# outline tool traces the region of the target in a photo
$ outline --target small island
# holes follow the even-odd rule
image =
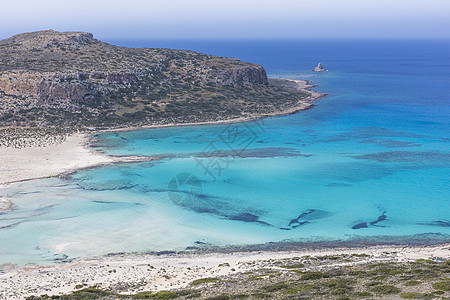
[[[329,70],[324,69],[324,67],[322,63],[318,63],[318,65],[312,70],[315,72],[324,72]]]

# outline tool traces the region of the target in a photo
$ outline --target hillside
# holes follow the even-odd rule
[[[49,30],[20,34],[0,41],[0,127],[13,126],[41,127],[46,126],[79,127],[88,126],[100,128],[216,121],[278,113],[286,110],[312,101],[309,93],[303,89],[286,88],[286,82],[269,81],[263,67],[231,58],[218,57],[184,50],[129,48],[114,46],[95,39],[92,34],[80,32],[59,32]]]

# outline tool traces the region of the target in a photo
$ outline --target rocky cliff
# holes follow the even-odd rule
[[[49,30],[22,34],[0,41],[0,126],[13,125],[29,125],[33,126],[54,125],[64,125],[115,126],[177,122],[205,121],[243,116],[258,112],[270,111],[277,102],[288,105],[292,101],[299,99],[299,94],[294,95],[269,84],[265,70],[262,66],[248,63],[232,58],[216,57],[190,51],[152,48],[140,49],[114,46],[95,39],[92,34],[80,32],[59,32]]]

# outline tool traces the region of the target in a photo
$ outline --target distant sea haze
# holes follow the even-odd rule
[[[273,242],[348,241],[355,239],[371,241],[381,236],[398,242],[411,240],[450,241],[450,145],[450,83],[450,40],[370,41],[359,40],[163,41],[112,41],[123,46],[167,47],[193,50],[221,56],[229,56],[264,65],[270,76],[309,80],[319,86],[314,89],[330,95],[315,103],[315,108],[292,115],[236,124],[153,129],[95,135],[95,144],[108,154],[164,156],[160,161],[111,165],[79,172],[64,178],[43,179],[14,184],[0,191],[1,195],[8,195],[17,209],[0,215],[0,263],[45,263],[117,252],[194,250],[199,247],[254,244]],[[329,72],[312,73],[320,61]]]

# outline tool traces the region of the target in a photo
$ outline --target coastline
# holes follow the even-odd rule
[[[301,99],[296,105],[285,110],[264,114],[225,120],[190,123],[180,123],[131,127],[114,128],[103,130],[95,130],[89,133],[78,133],[72,134],[59,143],[39,145],[19,149],[8,147],[0,147],[0,186],[23,181],[55,177],[75,172],[79,170],[101,166],[106,164],[128,162],[137,162],[161,159],[153,157],[119,156],[113,156],[107,155],[90,147],[90,135],[103,132],[119,132],[143,129],[188,126],[211,125],[216,125],[246,122],[262,118],[288,115],[297,113],[311,108],[314,106],[313,102],[318,100],[328,95],[310,89],[316,86],[305,80],[283,79],[274,79],[296,84],[293,88],[299,91],[309,92],[310,96]]]
[[[313,108],[315,105],[312,103],[329,95],[327,94],[312,90],[311,89],[318,86],[307,80],[302,80],[282,78],[271,78],[269,79],[284,81],[293,83],[297,86],[293,87],[298,91],[308,92],[311,95],[300,100],[296,105],[285,110],[281,110],[270,113],[249,116],[230,119],[223,120],[199,122],[185,123],[173,123],[157,125],[134,126],[128,127],[122,127],[99,130],[95,132],[121,132],[138,130],[143,129],[165,128],[172,127],[197,126],[206,125],[218,125],[229,124],[253,121],[259,119],[270,117],[276,117],[294,114]]]
[[[352,248],[330,248],[302,249],[287,251],[264,251],[194,254],[165,254],[161,255],[147,254],[114,255],[88,259],[83,259],[47,266],[38,266],[30,265],[17,268],[13,266],[4,266],[0,273],[0,295],[12,299],[22,299],[28,296],[41,294],[56,295],[71,292],[77,289],[77,285],[88,286],[96,286],[103,289],[116,289],[120,288],[120,292],[125,294],[143,291],[154,291],[171,290],[189,287],[194,280],[207,277],[215,277],[226,278],[267,268],[273,269],[278,272],[289,271],[281,267],[277,262],[285,262],[289,259],[302,261],[317,257],[342,257],[338,260],[327,261],[326,268],[345,267],[381,263],[398,263],[411,262],[420,259],[448,259],[450,255],[450,243],[441,245],[429,246],[376,246]],[[303,270],[314,271],[315,267],[308,267]]]

